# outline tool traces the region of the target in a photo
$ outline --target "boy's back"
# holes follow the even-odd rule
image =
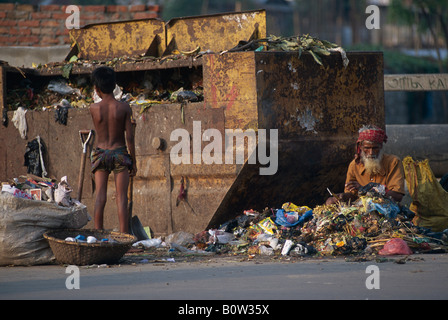
[[[125,135],[126,127],[126,121],[131,115],[131,111],[130,107],[127,103],[118,101],[112,98],[105,98],[99,102],[91,105],[90,110],[92,118],[97,134],[97,147],[104,149],[115,149],[126,145]]]

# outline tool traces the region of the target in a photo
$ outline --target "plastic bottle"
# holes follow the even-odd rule
[[[288,239],[289,240],[286,240],[281,252],[281,255],[288,255],[290,250],[293,245],[293,241],[292,241]]]

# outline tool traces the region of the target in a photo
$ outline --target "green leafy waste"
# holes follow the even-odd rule
[[[301,35],[289,37],[283,37],[272,35],[266,38],[252,40],[248,42],[242,42],[234,48],[227,51],[231,52],[249,50],[256,48],[255,51],[261,51],[260,47],[267,51],[286,51],[288,52],[295,51],[299,52],[299,58],[303,52],[309,52],[319,65],[323,65],[321,56],[328,56],[333,52],[339,52],[342,57],[344,67],[348,66],[349,61],[347,58],[345,50],[340,46],[334,43],[316,38],[307,34],[305,35]]]
[[[290,37],[280,37],[272,35],[265,39],[259,39],[267,43],[267,50],[288,51],[299,51],[299,58],[303,52],[309,52],[319,65],[323,65],[321,57],[324,56],[329,56],[333,52],[340,52],[342,56],[344,67],[348,66],[348,60],[345,53],[345,50],[338,45],[329,41],[316,38],[307,34],[305,35],[301,35]]]
[[[78,59],[76,55],[75,55],[70,58],[69,63],[65,64],[62,68],[62,76],[68,80],[73,67],[73,63],[77,61]]]

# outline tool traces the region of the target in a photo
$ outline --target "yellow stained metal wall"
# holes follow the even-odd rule
[[[138,20],[88,25],[80,29],[73,29],[69,32],[72,39],[72,46],[79,58],[91,60],[102,60],[116,58],[124,56],[150,55],[158,57],[162,54],[165,49],[165,29],[164,22],[158,19],[148,19],[144,20]]]
[[[240,53],[211,54],[204,56],[203,73],[204,93],[204,105],[208,108],[223,108],[225,115],[226,129],[240,129],[244,130],[251,129],[257,130],[258,126],[257,101],[254,52],[238,52]]]
[[[167,47],[174,47],[181,51],[190,51],[200,47],[201,51],[210,50],[217,53],[226,50],[228,50],[235,46],[242,40],[257,39],[266,37],[266,15],[265,10],[250,11],[189,17],[171,19],[166,26],[166,31]]]
[[[76,54],[80,58],[92,60],[104,60],[127,56],[147,55],[156,57],[171,54],[174,49],[184,52],[191,51],[199,47],[201,51],[208,51],[219,52],[230,49],[238,44],[240,40],[258,39],[266,37],[266,15],[264,10],[251,11],[189,17],[172,19],[166,23],[158,19],[132,20],[108,23],[92,24],[79,29],[71,29],[70,34],[72,41],[72,49],[67,59]]]

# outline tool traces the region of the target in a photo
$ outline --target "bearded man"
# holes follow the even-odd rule
[[[352,201],[358,199],[358,191],[371,183],[381,187],[385,193],[385,197],[389,198],[398,203],[401,201],[405,193],[405,176],[403,166],[401,160],[397,157],[383,152],[383,144],[387,142],[387,136],[385,131],[375,126],[363,126],[359,131],[359,136],[357,141],[355,158],[349,165],[346,178],[344,193],[338,195],[327,200],[326,204],[331,204],[336,203],[338,199],[343,202]]]

